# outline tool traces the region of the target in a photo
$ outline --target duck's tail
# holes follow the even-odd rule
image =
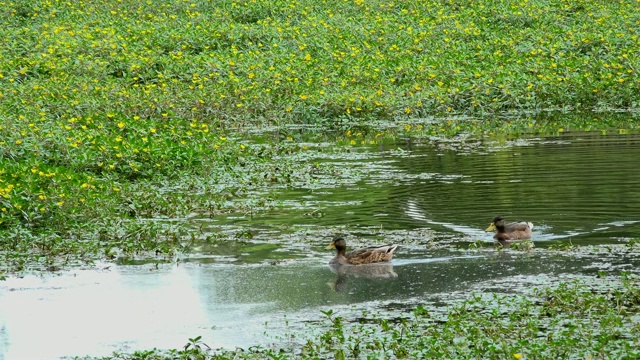
[[[387,254],[393,254],[396,249],[398,248],[398,244],[391,244],[380,247],[382,248],[379,249],[383,251]]]

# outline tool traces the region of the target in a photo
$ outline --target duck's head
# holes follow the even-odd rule
[[[485,231],[493,231],[499,228],[503,228],[505,224],[505,223],[504,219],[500,216],[496,216],[492,221],[490,225]]]
[[[326,249],[330,249],[345,250],[346,248],[346,242],[342,237],[338,236],[335,236],[332,241],[326,248]]]

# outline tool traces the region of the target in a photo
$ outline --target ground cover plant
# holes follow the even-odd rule
[[[295,134],[284,131],[258,144],[249,142],[248,131],[264,125],[311,124],[345,134],[351,144],[374,141],[387,133],[365,127],[372,121],[384,120],[405,124],[405,129],[450,136],[463,132],[500,133],[505,131],[494,115],[549,110],[626,110],[638,107],[639,18],[636,1],[599,2],[581,1],[412,1],[399,3],[384,1],[223,1],[211,2],[171,1],[0,1],[0,224],[0,256],[6,272],[33,266],[51,270],[72,262],[137,252],[171,255],[187,236],[179,224],[149,220],[183,217],[190,214],[245,209],[261,199],[236,202],[252,188],[305,176],[316,170],[313,164],[301,164],[286,156],[304,149]],[[583,127],[635,129],[633,120],[605,122],[593,117]],[[504,127],[515,134],[539,127],[538,122],[526,120]],[[423,125],[412,125],[416,118],[437,117]],[[452,116],[471,116],[474,121],[452,121]]]

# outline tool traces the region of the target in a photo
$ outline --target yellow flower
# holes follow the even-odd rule
[[[518,353],[516,353],[512,355],[515,357],[513,358],[520,359],[522,358],[522,354]]]

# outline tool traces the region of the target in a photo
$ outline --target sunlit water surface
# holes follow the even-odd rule
[[[109,355],[112,351],[183,347],[188,338],[200,335],[209,346],[231,348],[282,342],[284,333],[302,330],[306,322],[321,320],[321,310],[331,309],[343,314],[364,309],[387,311],[406,309],[425,302],[437,303],[449,294],[488,290],[512,291],[519,285],[503,281],[514,276],[534,284],[544,277],[566,274],[592,275],[601,270],[623,270],[637,267],[640,263],[634,256],[607,258],[538,252],[498,251],[489,245],[492,235],[483,231],[494,215],[535,222],[534,243],[541,249],[563,240],[575,245],[626,243],[640,234],[640,136],[580,135],[528,140],[505,144],[461,143],[416,144],[409,142],[349,153],[334,159],[317,159],[339,164],[345,171],[336,179],[319,179],[316,187],[283,190],[276,195],[280,208],[261,215],[193,219],[196,226],[220,233],[250,229],[254,239],[227,246],[204,244],[198,248],[201,253],[174,264],[104,265],[98,270],[78,270],[54,276],[10,278],[0,283],[0,359],[43,359],[74,355]],[[399,242],[402,246],[391,264],[351,268],[331,269],[326,265],[332,254],[323,251],[327,233],[346,232],[353,244]],[[348,168],[368,168],[366,177],[350,177]],[[488,243],[476,251],[472,243]]]

